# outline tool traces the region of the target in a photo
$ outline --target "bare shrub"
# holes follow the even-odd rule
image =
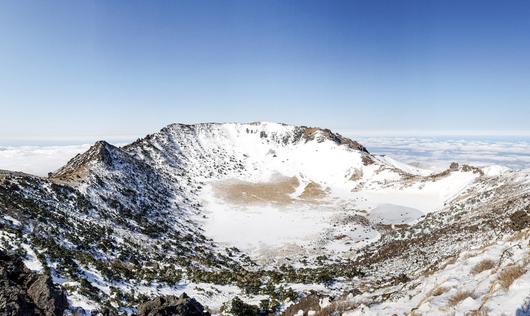
[[[502,287],[508,289],[514,281],[524,274],[526,271],[522,266],[518,265],[511,265],[504,269],[499,275],[498,280]]]
[[[469,291],[460,291],[453,295],[448,301],[449,306],[455,306],[459,304],[462,301],[469,297],[473,297],[472,296],[473,293]]]
[[[466,313],[465,312],[465,316],[488,316],[488,312],[485,310],[477,309],[479,310],[473,310]]]
[[[481,261],[474,266],[471,271],[472,274],[477,274],[490,269],[494,268],[496,263],[493,260],[489,259],[485,259]]]

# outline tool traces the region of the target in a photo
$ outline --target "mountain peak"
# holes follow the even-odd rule
[[[114,153],[123,152],[119,148],[103,140],[99,140],[86,151],[86,152],[78,154],[73,158],[64,166],[50,175],[50,178],[65,181],[72,181],[83,177],[89,168],[88,169],[89,164],[98,163],[108,166],[112,166]]]

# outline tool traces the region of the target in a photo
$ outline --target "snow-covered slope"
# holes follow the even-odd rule
[[[128,311],[149,296],[189,292],[216,312],[237,295],[249,302],[267,299],[271,310],[280,311],[313,290],[343,302],[345,293],[356,293],[348,302],[362,297],[365,311],[380,311],[380,298],[368,293],[389,293],[398,285],[404,287],[428,271],[444,269],[439,263],[466,250],[506,238],[514,232],[511,215],[528,207],[529,179],[525,173],[455,164],[441,173],[416,168],[383,156],[374,155],[360,144],[326,129],[271,123],[205,123],[192,125],[173,124],[121,148],[100,141],[46,179],[18,174],[0,175],[0,198],[2,249],[23,249],[32,267],[50,267],[56,282],[67,287],[71,304],[89,310],[106,306]],[[387,303],[390,309],[409,308]],[[392,294],[391,299],[402,300],[402,296]],[[404,296],[410,290],[400,289]]]
[[[293,126],[271,123],[231,124],[210,124],[190,125],[176,124],[168,126],[159,133],[147,137],[124,148],[128,153],[154,167],[178,184],[186,183],[187,193],[202,206],[198,220],[205,229],[206,235],[227,246],[235,246],[248,252],[256,259],[284,258],[286,254],[319,255],[333,253],[340,248],[342,257],[379,236],[378,232],[372,228],[350,222],[348,217],[377,208],[379,222],[387,223],[384,216],[390,215],[392,223],[407,224],[416,220],[423,214],[439,209],[479,176],[479,172],[456,170],[437,178],[428,178],[430,172],[399,163],[390,158],[371,155],[361,144],[324,129]],[[389,206],[389,212],[380,211]]]

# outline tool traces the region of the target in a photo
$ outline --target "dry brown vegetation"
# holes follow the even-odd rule
[[[478,274],[484,271],[489,270],[495,267],[496,263],[493,260],[489,259],[485,259],[481,261],[474,266],[471,271],[472,274]]]
[[[465,316],[488,316],[488,312],[484,310],[478,309],[480,310],[473,310],[466,313]]]
[[[438,296],[443,294],[444,292],[445,294],[446,289],[442,287],[439,287],[435,288],[432,292],[432,296]]]
[[[498,280],[502,287],[508,289],[514,281],[524,274],[526,272],[525,268],[520,265],[511,265],[504,269],[499,275]]]
[[[520,240],[527,239],[529,236],[530,238],[530,230],[528,227],[527,229],[521,230],[514,233],[510,239],[510,241]]]
[[[473,293],[469,291],[460,291],[453,295],[448,301],[449,306],[455,306],[459,304],[462,301],[469,297],[472,297]]]

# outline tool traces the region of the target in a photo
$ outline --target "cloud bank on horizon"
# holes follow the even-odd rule
[[[514,169],[523,169],[530,168],[530,138],[510,138],[466,137],[358,137],[357,139],[367,147],[370,152],[387,155],[397,160],[420,167],[436,170],[446,169],[451,162],[465,163],[477,166],[498,165]]]
[[[508,138],[504,139],[441,137],[352,137],[366,146],[371,153],[387,155],[399,161],[425,168],[435,170],[445,169],[452,162],[466,163],[479,166],[494,165],[504,166],[513,169],[523,169],[530,168],[530,138]],[[0,169],[24,172],[45,177],[48,172],[54,171],[61,167],[77,154],[85,151],[90,147],[89,143],[79,145],[31,146],[0,146]]]
[[[45,176],[49,172],[54,171],[65,164],[77,154],[86,151],[91,146],[88,144],[80,145],[38,146],[18,146],[0,147],[0,169],[23,172],[41,176]]]

